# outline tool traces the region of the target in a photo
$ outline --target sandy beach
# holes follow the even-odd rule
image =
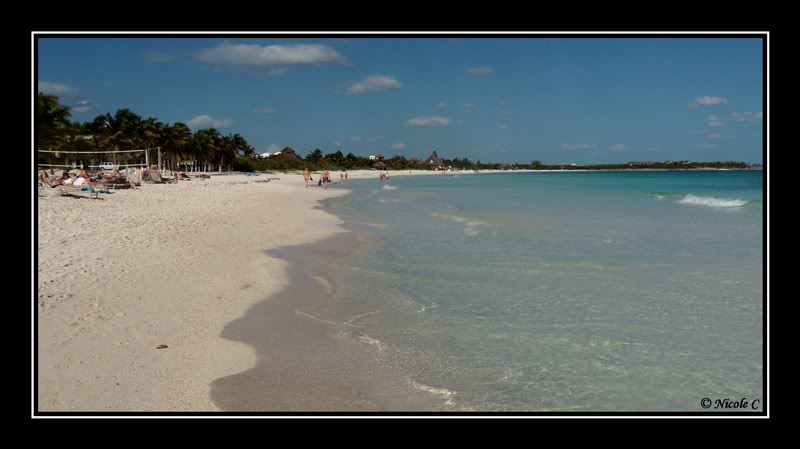
[[[163,411],[220,410],[209,394],[212,381],[253,368],[258,358],[252,346],[223,338],[220,334],[227,324],[241,317],[253,306],[288,287],[287,261],[267,254],[277,247],[306,244],[343,232],[337,225],[339,219],[317,208],[320,200],[347,193],[346,183],[325,190],[314,185],[304,189],[301,174],[276,173],[250,177],[243,174],[214,174],[211,178],[164,185],[153,185],[101,195],[99,200],[58,196],[37,198],[38,272],[38,406],[40,411]],[[364,170],[347,172],[350,179],[377,177],[377,171]],[[422,171],[392,171],[391,176],[442,174]],[[338,171],[331,175],[338,182]]]
[[[171,185],[146,185],[134,190],[121,190],[97,200],[62,197],[38,198],[38,410],[218,410],[209,397],[209,385],[214,379],[248,369],[256,360],[251,348],[219,337],[224,325],[242,315],[248,307],[286,287],[285,262],[266,255],[263,250],[287,244],[300,244],[335,234],[337,219],[313,207],[321,199],[345,193],[342,189],[303,188],[300,175],[263,175],[256,177],[223,174],[204,181],[194,180]],[[268,183],[256,182],[270,177],[282,178]]]

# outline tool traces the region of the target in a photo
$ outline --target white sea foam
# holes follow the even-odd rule
[[[398,188],[396,186],[392,186],[388,184],[384,185],[383,185],[382,189],[387,190],[394,190]]]
[[[456,215],[450,214],[444,214],[436,212],[432,212],[432,216],[439,218],[442,218],[452,220],[458,222],[465,222],[468,220],[467,219]]]
[[[432,212],[432,216],[439,218],[449,219],[460,223],[464,223],[468,226],[475,226],[482,225],[488,223],[481,221],[472,221],[467,218],[460,216],[448,213],[449,214],[444,214],[436,212]]]
[[[676,202],[682,204],[702,205],[712,207],[738,207],[746,205],[748,201],[737,199],[732,199],[708,197],[697,196],[688,194]]]
[[[464,233],[468,236],[472,236],[477,235],[480,231],[474,228],[477,226],[488,224],[483,221],[472,221],[467,218],[452,214],[445,214],[437,212],[433,212],[432,216],[439,218],[442,218],[466,224],[465,225]]]
[[[374,346],[380,351],[386,350],[386,344],[379,340],[371,337],[359,331],[354,331],[351,335],[352,337],[361,342],[369,345]]]
[[[419,383],[413,380],[409,381],[416,390],[425,392],[436,396],[445,400],[445,405],[454,405],[453,397],[455,396],[455,392],[452,391],[445,388],[438,388]]]

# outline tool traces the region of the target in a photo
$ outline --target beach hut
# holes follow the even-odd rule
[[[280,156],[287,157],[291,159],[297,160],[301,160],[302,158],[298,155],[296,153],[294,149],[288,146],[281,150],[280,152]]]
[[[436,170],[444,170],[442,159],[439,158],[435,149],[428,158],[423,162],[424,164],[432,167]]]
[[[374,168],[378,170],[382,170],[386,169],[386,164],[383,162],[379,161],[374,164],[373,165]]]

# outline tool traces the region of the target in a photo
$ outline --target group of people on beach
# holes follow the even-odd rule
[[[106,174],[102,169],[98,170],[93,174],[90,174],[87,166],[80,170],[78,174],[73,173],[68,170],[64,170],[60,176],[56,176],[51,170],[50,174],[44,167],[38,167],[38,181],[52,188],[76,188],[80,189],[86,186],[99,186],[103,187],[121,182],[124,178],[118,169],[114,169],[110,174]]]
[[[332,182],[330,178],[330,172],[326,167],[322,172],[319,180],[317,185],[327,189],[329,184]],[[308,188],[309,181],[313,181],[312,173],[310,172],[308,168],[305,168],[303,176],[306,188]],[[340,174],[340,183],[348,179],[348,173],[344,172]]]

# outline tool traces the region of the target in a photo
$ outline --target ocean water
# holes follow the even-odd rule
[[[380,362],[391,366],[405,384],[430,396],[435,410],[524,411],[702,411],[701,399],[762,399],[762,215],[762,173],[758,171],[693,171],[681,172],[502,173],[408,177],[348,182],[352,194],[330,201],[329,210],[343,218],[352,232],[363,234],[362,243],[352,254],[330,263],[330,276],[338,287],[336,300],[313,313],[344,324],[337,337],[358,342]]]

